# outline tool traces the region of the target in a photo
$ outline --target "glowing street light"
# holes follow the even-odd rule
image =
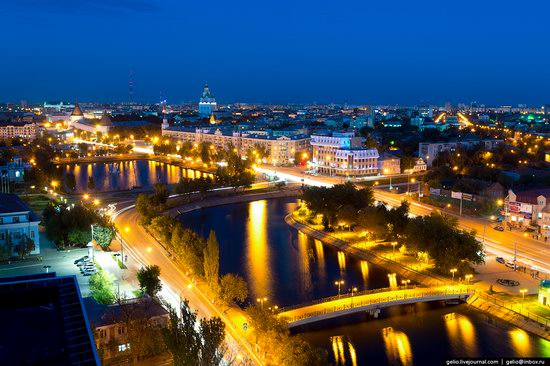
[[[357,287],[354,287],[350,289],[351,293],[351,307],[353,307],[353,300],[354,294],[358,291]]]
[[[520,293],[522,294],[522,301],[526,300],[525,299],[525,294],[527,291],[527,289],[520,289]]]
[[[465,275],[466,282],[469,286],[470,281],[473,277],[473,275],[471,274],[466,274],[468,275]]]
[[[263,311],[264,307],[264,303],[267,301],[267,297],[262,297],[264,298],[257,298],[257,302],[261,304],[261,308]]]
[[[340,299],[341,291],[341,286],[345,283],[344,280],[340,279],[342,280],[338,280],[334,283],[337,287],[338,285],[338,296]]]
[[[454,282],[455,273],[457,272],[457,269],[455,268],[451,269],[450,271],[452,275],[452,281]]]

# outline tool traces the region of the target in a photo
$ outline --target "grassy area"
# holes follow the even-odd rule
[[[34,212],[39,213],[40,213],[46,208],[50,201],[49,197],[45,195],[20,195],[21,199],[27,203]]]
[[[514,295],[502,292],[493,292],[492,296],[499,300],[511,305],[516,306],[520,306],[526,310],[534,314],[550,319],[550,307],[544,306],[538,302],[538,295],[531,295],[525,296],[525,300],[520,294]]]

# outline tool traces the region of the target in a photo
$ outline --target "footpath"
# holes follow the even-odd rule
[[[448,280],[433,274],[423,273],[401,264],[388,258],[379,255],[372,251],[361,250],[353,247],[349,242],[335,237],[325,232],[313,228],[297,221],[290,214],[285,217],[286,223],[307,235],[319,240],[324,243],[330,245],[361,259],[380,266],[401,276],[416,282],[427,287],[434,287],[449,284]],[[550,340],[550,319],[539,316],[517,306],[511,305],[499,300],[484,292],[478,290],[468,299],[467,303],[478,310],[504,320],[526,331],[530,332],[547,340]]]

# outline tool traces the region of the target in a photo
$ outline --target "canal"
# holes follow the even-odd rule
[[[96,186],[95,191],[104,192],[110,191],[125,190],[136,188],[148,188],[152,187],[154,183],[161,182],[167,184],[174,184],[179,182],[180,178],[196,178],[200,177],[204,174],[210,176],[211,174],[191,169],[185,169],[171,164],[146,160],[129,160],[131,161],[89,163],[75,164],[59,165],[59,169],[62,169],[63,176],[66,181],[67,172],[75,175],[76,181],[76,192],[82,192],[89,191],[87,190],[89,176],[93,177]]]
[[[296,199],[287,198],[222,206],[198,210],[180,216],[181,223],[206,237],[211,229],[215,231],[220,245],[220,273],[237,273],[245,278],[249,286],[249,300],[253,302],[260,297],[268,297],[267,306],[287,306],[337,294],[338,289],[334,282],[341,279],[345,282],[340,291],[345,292],[353,286],[360,290],[389,287],[388,272],[382,268],[350,256],[296,231],[284,222],[284,217],[297,207]],[[345,366],[368,365],[424,365],[439,364],[440,360],[451,357],[499,356],[504,357],[537,356],[550,356],[550,343],[501,321],[474,310],[465,305],[443,307],[430,304],[418,304],[414,306],[391,308],[379,319],[366,321],[362,318],[347,319],[305,329],[302,335],[308,342],[328,350],[331,364]]]

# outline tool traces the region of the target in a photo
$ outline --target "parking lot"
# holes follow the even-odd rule
[[[38,273],[45,273],[46,271],[55,272],[60,276],[71,275],[76,275],[82,295],[87,296],[89,292],[89,277],[84,276],[73,262],[87,254],[87,249],[83,248],[75,249],[64,251],[58,251],[54,245],[45,237],[44,233],[40,233],[40,241],[42,261],[38,261],[30,260],[8,264],[0,265],[0,277],[5,277]],[[49,266],[49,268],[44,267]]]

